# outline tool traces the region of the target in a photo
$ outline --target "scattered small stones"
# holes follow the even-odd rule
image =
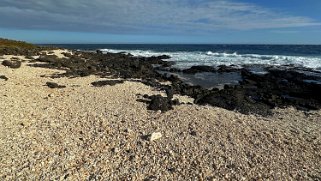
[[[8,79],[6,76],[2,75],[0,75],[0,79],[4,79],[6,82]]]
[[[64,88],[67,86],[56,84],[58,83],[52,82],[46,82],[46,84],[48,87],[53,89],[54,88]]]
[[[154,141],[160,139],[162,136],[163,135],[159,132],[155,132],[153,133],[148,136],[148,140],[150,141]]]
[[[15,68],[20,68],[21,66],[21,62],[20,61],[16,61],[4,60],[2,63],[2,65],[12,68],[17,69]]]
[[[113,85],[124,83],[124,80],[102,80],[104,81],[100,81],[92,82],[91,84],[96,87],[102,87],[107,85],[111,86],[115,86]]]

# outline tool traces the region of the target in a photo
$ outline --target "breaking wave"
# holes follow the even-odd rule
[[[135,56],[152,56],[169,55],[171,58],[167,61],[173,61],[177,63],[173,67],[180,68],[188,68],[195,65],[206,65],[210,66],[227,65],[235,65],[239,66],[246,65],[274,65],[278,66],[283,65],[292,65],[296,67],[313,68],[311,69],[321,70],[321,56],[296,56],[274,55],[245,54],[239,54],[236,52],[232,53],[218,52],[214,52],[210,51],[204,52],[199,51],[197,52],[194,51],[190,52],[185,51],[169,52],[159,52],[148,50],[127,50],[105,49],[100,50],[104,52],[116,53],[123,52],[129,53]]]

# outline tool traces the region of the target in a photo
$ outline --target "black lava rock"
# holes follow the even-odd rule
[[[21,66],[21,62],[19,61],[14,61],[4,60],[2,63],[2,65],[12,68],[17,69],[15,68],[20,68]]]
[[[168,99],[172,99],[173,97],[174,92],[172,88],[170,87],[165,89]]]
[[[154,95],[149,97],[150,99],[150,103],[148,107],[149,110],[155,110],[153,111],[162,110],[160,111],[165,112],[173,109],[172,103],[171,100],[166,97],[162,97],[161,95]]]
[[[53,89],[54,88],[64,88],[67,86],[56,84],[58,83],[50,82],[46,82],[46,84],[48,87]]]
[[[105,81],[100,81],[92,82],[91,84],[96,87],[100,87],[108,85],[111,86],[115,86],[113,85],[124,83],[124,81],[122,80],[103,80]]]
[[[215,67],[209,66],[192,66],[192,67],[188,69],[184,69],[183,72],[184,73],[192,74],[204,72],[217,72],[217,69]]]
[[[0,79],[4,79],[6,82],[8,79],[6,76],[2,75],[0,75]]]
[[[157,57],[160,59],[170,59],[171,57],[167,55],[162,55]]]

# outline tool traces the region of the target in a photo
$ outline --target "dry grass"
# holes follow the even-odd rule
[[[6,39],[0,38],[0,48],[17,48],[32,49],[36,48],[38,46],[36,46],[32,44],[21,41],[18,41]]]

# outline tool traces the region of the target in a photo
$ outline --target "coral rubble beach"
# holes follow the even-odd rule
[[[163,61],[166,57],[135,57],[125,54],[104,54],[38,47],[20,42],[0,40],[0,46],[0,106],[0,180],[166,180],[321,180],[321,103],[319,94],[321,89],[319,84],[304,83],[305,79],[316,79],[316,77],[307,77],[292,71],[271,69],[269,77],[256,76],[245,70],[240,72],[245,79],[243,84],[234,87],[225,86],[223,90],[207,90],[197,86],[188,86],[174,76],[161,75],[155,70],[170,67],[170,62]],[[280,91],[284,91],[293,97],[281,97]],[[195,67],[184,72],[200,71]],[[161,68],[153,67],[157,63]],[[281,83],[276,83],[279,78]]]

